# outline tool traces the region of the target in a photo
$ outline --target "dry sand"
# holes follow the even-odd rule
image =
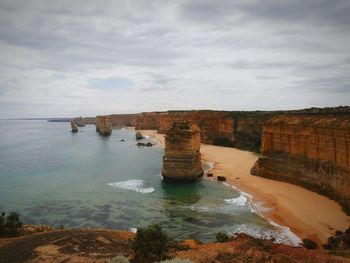
[[[350,218],[342,211],[340,206],[336,202],[318,194],[295,185],[250,175],[250,169],[258,158],[257,154],[232,148],[201,144],[202,159],[216,164],[210,172],[216,176],[220,175],[226,177],[229,184],[251,195],[253,203],[257,206],[261,214],[266,217],[283,226],[287,226],[302,239],[307,238],[313,239],[319,243],[324,243],[329,236],[334,235],[335,230],[345,230],[350,224]],[[164,134],[159,134],[153,130],[142,130],[142,134],[149,135],[164,144]]]

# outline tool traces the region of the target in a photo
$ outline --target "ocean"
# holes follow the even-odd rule
[[[95,130],[95,126],[90,125],[80,128],[80,133],[70,133],[70,123],[56,122],[47,122],[43,120],[0,120],[0,211],[19,213],[23,222],[27,224],[43,224],[68,227],[98,227],[131,230],[151,224],[159,224],[172,237],[178,240],[190,238],[205,241],[214,241],[216,232],[225,232],[230,235],[241,232],[264,238],[273,238],[278,242],[296,245],[300,240],[285,227],[279,226],[259,215],[255,206],[249,200],[249,196],[223,183],[204,179],[192,184],[167,184],[163,182],[160,174],[162,163],[163,148],[158,144],[153,147],[136,147],[135,131],[124,129],[114,129],[110,137],[101,137]],[[211,164],[203,163],[204,170]]]

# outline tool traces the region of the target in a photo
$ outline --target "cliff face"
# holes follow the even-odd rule
[[[111,114],[113,115],[108,115],[108,116],[111,121],[113,128],[118,128],[127,126],[132,127],[130,126],[135,126],[137,114]]]
[[[252,169],[252,174],[279,180],[286,181],[300,185],[325,195],[339,202],[346,212],[350,213],[350,114],[327,114],[311,115],[307,114],[303,115],[278,116],[265,123],[263,132],[262,155]]]
[[[159,115],[164,113],[153,112],[149,112],[147,113],[143,113],[137,114],[135,121],[135,129],[138,130],[158,130],[159,126]]]
[[[173,180],[192,181],[203,175],[203,171],[201,167],[200,140],[200,131],[197,125],[192,124],[187,121],[179,121],[173,123],[171,127],[167,130],[165,138],[165,147],[164,152],[162,173],[165,180]]]
[[[100,133],[103,136],[109,136],[112,132],[112,123],[109,117],[107,116],[97,116],[96,119],[96,131]]]
[[[346,114],[350,114],[350,107],[337,107],[333,108],[314,108],[292,111],[211,111],[207,110],[187,111],[148,112],[136,114],[120,114],[108,115],[112,123],[113,127],[134,126],[136,130],[158,130],[159,133],[164,133],[170,126],[172,122],[180,120],[187,120],[197,125],[201,130],[201,139],[202,143],[233,147],[256,152],[260,151],[262,140],[263,125],[270,119],[281,114],[291,114],[319,116],[327,114],[334,114],[339,115]],[[95,124],[96,119],[91,117],[83,118],[83,124]]]
[[[159,115],[159,123],[158,132],[163,133],[167,130],[174,121],[185,120],[189,121],[199,127],[201,132],[200,135],[202,143],[211,144],[218,144],[221,142],[225,142],[231,146],[234,142],[233,131],[233,122],[226,112],[197,111],[192,111],[188,112],[170,112]]]
[[[200,135],[202,143],[213,144],[220,144],[225,143],[229,146],[232,146],[234,142],[233,131],[233,121],[230,117],[227,112],[201,111],[168,111],[170,112],[146,113],[142,113],[137,116],[136,121],[136,126],[135,128],[139,130],[146,129],[158,130],[159,133],[165,133],[167,129],[171,126],[173,122],[184,120],[190,121],[192,123],[197,125],[201,131]]]

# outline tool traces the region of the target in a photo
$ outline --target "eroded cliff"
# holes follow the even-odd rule
[[[204,174],[201,165],[200,142],[200,131],[198,126],[188,121],[175,121],[166,132],[162,174],[164,179],[170,181],[193,181]]]
[[[339,202],[346,212],[350,214],[350,113],[344,114],[313,114],[283,115],[275,117],[265,123],[262,137],[263,139],[261,151],[262,155],[252,169],[252,174],[273,179],[294,183],[323,194]]]

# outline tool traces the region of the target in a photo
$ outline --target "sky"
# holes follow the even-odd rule
[[[0,118],[33,117],[58,117],[91,116],[114,113],[134,113],[150,111],[202,109],[223,110],[273,110],[350,105],[350,0],[344,0],[196,0],[134,0],[0,0]]]

